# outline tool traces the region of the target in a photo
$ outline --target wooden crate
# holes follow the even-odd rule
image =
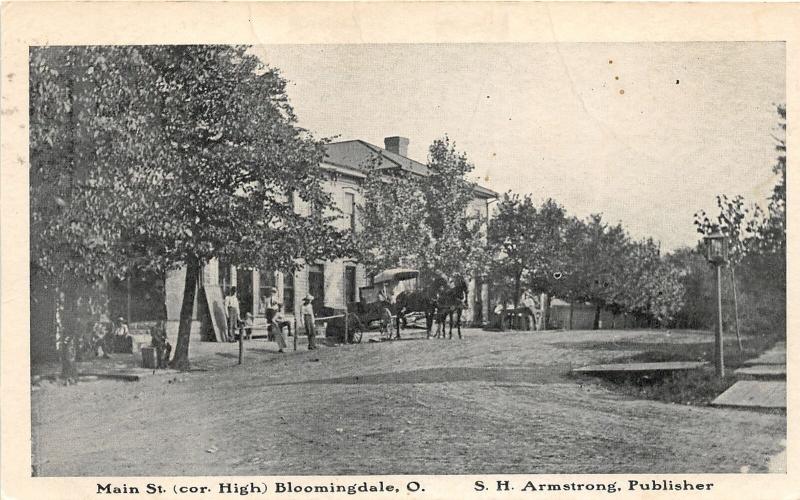
[[[141,347],[142,365],[143,368],[148,368],[153,369],[157,368],[157,354],[155,348],[148,346]]]

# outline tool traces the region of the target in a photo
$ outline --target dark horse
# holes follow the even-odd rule
[[[441,330],[441,337],[444,338],[445,332],[445,324],[448,317],[450,321],[449,330],[449,338],[452,339],[454,319],[456,324],[459,339],[462,338],[461,329],[461,318],[463,309],[466,307],[468,288],[467,282],[460,275],[455,277],[455,286],[447,288],[441,293],[437,302],[437,310],[436,314],[437,328],[435,337],[438,338]]]
[[[420,290],[408,291],[401,292],[396,298],[395,303],[396,319],[395,317],[396,334],[396,338],[400,339],[400,329],[401,321],[404,325],[406,320],[406,315],[412,312],[424,312],[426,320],[426,332],[428,337],[430,337],[438,301],[442,291],[446,289],[447,284],[445,278],[437,277],[427,286]]]

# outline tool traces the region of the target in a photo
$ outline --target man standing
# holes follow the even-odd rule
[[[151,342],[151,346],[156,350],[156,367],[159,369],[167,368],[172,348],[171,344],[168,342],[165,321],[159,320],[156,325],[150,328]]]
[[[314,323],[315,321],[312,303],[313,299],[312,295],[308,294],[303,300],[303,305],[301,309],[301,312],[308,340],[308,349],[312,350],[316,349],[315,336],[315,328]]]
[[[236,342],[236,332],[238,328],[238,324],[240,317],[240,308],[237,296],[237,291],[236,287],[231,287],[228,295],[224,301],[224,307],[227,319],[227,342]]]
[[[274,324],[274,320],[279,308],[279,302],[277,296],[277,289],[271,286],[268,290],[269,293],[267,297],[262,298],[262,306],[268,328],[268,341],[273,341],[275,333],[273,328]]]
[[[267,321],[268,330],[272,332],[274,339],[278,346],[278,352],[282,354],[287,346],[287,342],[283,332],[283,326],[285,325],[289,326],[289,331],[291,334],[291,328],[288,321],[284,321],[280,314],[280,306],[276,306],[277,308],[271,319]]]

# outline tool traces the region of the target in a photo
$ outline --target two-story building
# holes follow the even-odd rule
[[[353,260],[342,259],[309,264],[292,274],[266,269],[252,269],[237,267],[235,263],[212,260],[203,270],[199,287],[220,287],[223,296],[232,285],[237,287],[242,313],[251,312],[257,319],[264,316],[264,302],[271,287],[275,287],[283,304],[284,315],[298,317],[303,297],[309,293],[314,296],[314,307],[317,312],[322,308],[345,309],[347,303],[359,300],[359,288],[368,284],[364,266]],[[354,140],[331,143],[326,146],[326,155],[321,165],[324,175],[323,186],[332,196],[335,203],[345,215],[336,222],[343,227],[358,230],[359,219],[358,208],[362,203],[360,187],[370,165],[389,171],[399,171],[407,175],[424,176],[430,175],[427,166],[407,157],[409,139],[396,136],[385,138],[384,149],[361,140]],[[488,287],[476,276],[469,282],[468,307],[462,319],[467,323],[484,322],[488,315]],[[167,310],[168,318],[175,328],[180,314],[185,271],[179,270],[168,275],[166,280]],[[497,198],[497,193],[477,184],[474,189],[475,197],[469,209],[489,219],[489,201]],[[201,293],[195,308],[195,317],[199,318],[206,314]],[[300,211],[309,210],[300,199],[295,199],[295,209]]]

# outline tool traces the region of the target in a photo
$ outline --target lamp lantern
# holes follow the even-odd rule
[[[726,236],[718,231],[715,232],[703,238],[706,244],[707,260],[714,265],[723,265],[727,262],[728,252],[728,244]]]
[[[717,310],[715,344],[715,365],[716,373],[719,378],[723,378],[725,374],[724,365],[723,342],[723,324],[722,301],[722,287],[721,268],[726,263],[728,250],[727,238],[719,230],[703,238],[706,244],[707,260],[715,267],[717,286]]]

